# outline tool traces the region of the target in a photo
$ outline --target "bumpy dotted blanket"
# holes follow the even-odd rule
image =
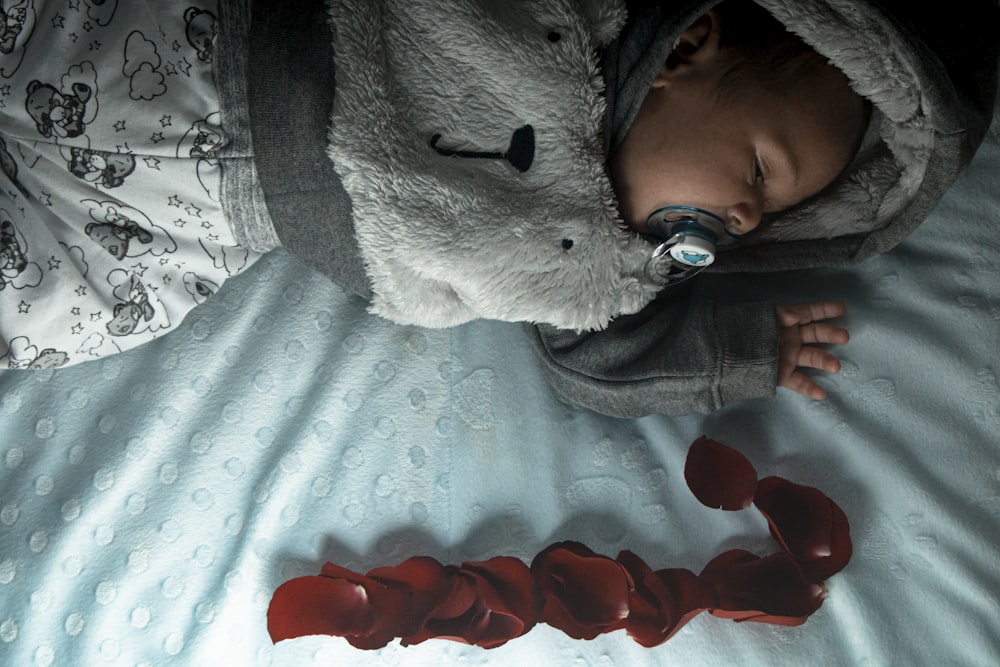
[[[0,663],[7,665],[311,665],[344,664],[831,665],[1000,664],[1000,553],[1000,361],[1000,242],[1000,144],[994,135],[928,222],[890,255],[850,270],[823,273],[819,291],[785,275],[738,287],[748,294],[845,299],[853,340],[843,348],[844,371],[824,381],[831,396],[819,404],[784,392],[774,400],[737,404],[710,416],[614,420],[566,407],[551,396],[517,325],[479,322],[446,331],[398,327],[366,314],[364,305],[278,251],[269,255],[190,316],[177,333],[117,357],[60,370],[0,371]],[[775,475],[822,489],[849,519],[855,555],[828,583],[829,597],[801,627],[739,624],[701,614],[660,647],[645,649],[619,631],[581,642],[543,624],[502,647],[486,650],[440,639],[364,652],[338,637],[308,637],[271,644],[265,616],[272,594],[285,580],[318,573],[327,560],[359,573],[422,554],[450,564],[508,555],[528,562],[549,544],[573,539],[604,555],[629,550],[654,568],[700,568],[730,547],[771,554],[775,547],[760,513],[709,511],[692,496],[682,476],[688,445],[703,433],[746,454],[761,477]],[[711,277],[701,289],[737,289]]]

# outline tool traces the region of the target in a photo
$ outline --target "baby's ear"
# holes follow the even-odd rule
[[[653,87],[664,85],[693,68],[709,63],[719,54],[720,32],[720,20],[715,10],[709,10],[681,33],[674,48],[668,57],[663,67],[654,80]]]

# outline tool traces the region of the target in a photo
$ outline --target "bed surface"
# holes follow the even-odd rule
[[[56,371],[0,371],[0,665],[510,665],[1000,665],[1000,270],[1000,142],[992,135],[967,173],[918,232],[888,256],[849,270],[820,273],[818,292],[787,276],[763,278],[753,292],[783,292],[789,301],[817,297],[846,299],[853,339],[842,351],[844,371],[823,381],[831,396],[818,404],[793,394],[735,405],[709,416],[616,420],[564,406],[548,390],[519,326],[482,321],[447,331],[397,327],[365,313],[365,305],[279,251],[268,255],[197,310],[172,335],[117,357]],[[760,472],[820,488],[844,509],[851,524],[855,557],[829,584],[830,595],[821,609],[800,628],[737,623],[701,615],[663,646],[644,650],[621,632],[579,642],[545,626],[492,651],[441,640],[362,653],[338,638],[310,637],[271,645],[264,616],[273,590],[290,577],[316,573],[326,560],[360,571],[425,554],[450,564],[508,554],[528,560],[550,543],[572,538],[607,556],[629,548],[654,567],[700,568],[723,549],[775,550],[759,513],[708,511],[688,491],[681,473],[688,445],[703,433],[745,452]],[[714,278],[703,289],[734,289]]]

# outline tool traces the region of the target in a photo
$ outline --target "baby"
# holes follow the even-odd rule
[[[802,369],[836,372],[840,363],[820,345],[846,343],[847,331],[826,321],[844,314],[843,304],[825,302],[783,306],[694,299],[684,279],[719,254],[712,271],[763,271],[845,263],[892,246],[927,212],[920,178],[939,167],[952,178],[967,154],[940,154],[919,76],[911,51],[858,39],[882,13],[860,0],[779,0],[673,3],[607,0],[507,4],[480,0],[318,0],[284,5],[257,0],[215,2],[158,4],[152,14],[124,3],[67,14],[52,3],[36,1],[0,59],[12,96],[0,110],[7,187],[0,194],[7,264],[0,294],[0,365],[33,368],[32,349],[71,364],[129,349],[169,331],[222,284],[278,244],[371,302],[371,311],[405,325],[449,326],[481,317],[522,322],[558,395],[572,403],[620,416],[712,410],[735,400],[772,395],[777,385],[820,399],[825,393]],[[115,178],[83,178],[73,168],[75,154],[127,155],[130,168]],[[59,27],[88,20],[108,50],[84,51]],[[110,215],[131,235],[111,252],[85,231],[106,227]],[[785,29],[788,24],[839,56],[835,66]],[[206,150],[191,151],[192,136],[222,136]],[[889,73],[918,77],[901,93]],[[889,41],[908,35],[886,28]],[[828,47],[857,40],[848,51]],[[122,328],[121,313],[135,313]]]
[[[646,224],[649,213],[670,205],[693,206],[716,214],[732,236],[743,237],[757,230],[763,217],[792,207],[824,190],[845,168],[858,150],[867,125],[868,113],[864,99],[852,91],[845,76],[756,5],[729,1],[707,12],[684,31],[654,80],[621,144],[609,162],[624,221],[640,234],[653,234]],[[814,303],[776,308],[780,329],[778,385],[820,400],[826,392],[796,367],[809,367],[837,373],[840,363],[815,343],[847,343],[847,331],[820,321],[845,314],[841,303]]]

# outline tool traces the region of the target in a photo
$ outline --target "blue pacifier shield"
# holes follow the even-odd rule
[[[724,222],[719,216],[700,208],[688,206],[669,206],[654,211],[646,220],[649,233],[663,240],[654,250],[647,267],[647,273],[663,284],[674,284],[686,280],[715,261],[717,250],[728,249],[739,244],[741,237],[729,233]]]

